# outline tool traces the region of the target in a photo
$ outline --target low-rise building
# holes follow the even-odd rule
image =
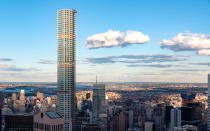
[[[64,120],[61,115],[60,115],[56,112],[41,112],[34,115],[34,123],[33,121],[34,127],[34,131],[63,131],[64,129]]]

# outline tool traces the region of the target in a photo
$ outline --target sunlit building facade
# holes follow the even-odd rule
[[[57,91],[58,99],[58,103],[57,112],[64,117],[64,130],[67,131],[75,131],[75,114],[76,109],[75,94],[75,64],[76,66],[75,53],[76,44],[75,37],[75,18],[76,10],[63,9],[58,11],[58,61],[57,59],[58,64],[57,71],[57,86],[58,90]]]

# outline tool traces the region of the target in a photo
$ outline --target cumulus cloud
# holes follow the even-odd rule
[[[210,55],[210,37],[203,34],[187,33],[180,33],[173,38],[174,39],[168,40],[164,39],[160,42],[161,46],[161,48],[166,48],[175,51],[195,51],[200,55]]]
[[[44,59],[40,59],[38,63],[41,64],[55,64],[56,62],[56,61]]]
[[[34,71],[38,70],[34,68],[21,68],[14,66],[16,65],[6,64],[0,64],[0,70],[3,71],[33,71],[36,70]]]
[[[86,47],[89,49],[99,48],[106,47],[115,47],[113,46],[124,47],[133,44],[141,44],[149,42],[150,40],[149,36],[137,31],[132,31],[130,30],[125,33],[119,31],[109,30],[109,31],[102,33],[93,35],[88,37],[86,41]]]
[[[0,61],[6,61],[4,62],[11,61],[14,59],[6,58],[0,58]]]
[[[97,64],[114,63],[124,63],[129,64],[134,63],[132,64],[141,63],[145,63],[162,62],[172,62],[183,61],[188,60],[188,57],[190,56],[181,55],[177,56],[171,55],[160,54],[157,54],[153,55],[126,55],[114,56],[110,56],[94,58],[88,58],[88,60],[90,63]]]

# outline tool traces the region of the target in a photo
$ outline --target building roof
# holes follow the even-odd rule
[[[63,117],[56,112],[45,112],[45,113],[49,118],[54,119],[58,118],[62,118]]]

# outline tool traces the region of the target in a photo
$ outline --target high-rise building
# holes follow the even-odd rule
[[[129,129],[133,129],[133,110],[129,110]]]
[[[44,94],[39,92],[37,92],[37,97],[40,101],[41,104],[44,98]]]
[[[107,126],[106,123],[107,125],[107,117],[106,110],[105,93],[105,85],[103,84],[99,84],[96,82],[97,83],[93,85],[93,108],[92,106],[93,110],[93,123],[98,124],[99,124],[102,129],[102,131],[106,130]]]
[[[154,109],[154,114],[153,118],[154,116],[155,127],[155,131],[163,131],[164,129],[164,113],[163,112],[164,104],[158,104]]]
[[[19,111],[23,113],[24,111],[25,113],[25,92],[26,91],[22,90],[20,92],[20,99],[19,103],[20,101],[19,106]]]
[[[95,123],[99,122],[99,115],[101,114],[105,114],[105,85],[103,84],[99,84],[97,83],[93,85],[93,122]]]
[[[22,90],[20,92],[20,100],[22,104],[25,104],[25,92],[26,91]]]
[[[12,101],[15,102],[17,98],[17,96],[15,92],[13,92],[12,95]]]
[[[58,101],[58,105],[57,109],[58,113],[64,117],[64,130],[67,131],[75,131],[75,120],[76,110],[75,89],[75,68],[76,64],[75,55],[76,51],[75,26],[75,15],[77,11],[75,10],[63,9],[58,11],[58,58],[57,62],[58,66],[57,71],[57,89]]]
[[[128,128],[129,124],[129,120],[128,116],[129,118],[128,114],[122,111],[119,111],[121,112],[117,112],[116,115],[115,113],[112,119],[112,124],[114,124],[110,127],[113,128],[109,130],[113,131],[126,131]]]
[[[208,74],[208,131],[210,131],[210,74]]]
[[[3,130],[8,131],[33,131],[33,115],[31,114],[19,113],[21,114],[9,114],[4,116],[5,122],[5,129]]]
[[[173,108],[173,106],[167,105],[165,109],[165,123],[167,128],[169,128],[170,123],[171,119],[171,111]]]
[[[181,109],[177,108],[173,109],[171,109],[171,128],[173,131],[175,127],[176,127],[180,128],[181,126]]]
[[[154,122],[150,121],[146,121],[144,124],[144,130],[147,131],[153,131],[154,129]]]

